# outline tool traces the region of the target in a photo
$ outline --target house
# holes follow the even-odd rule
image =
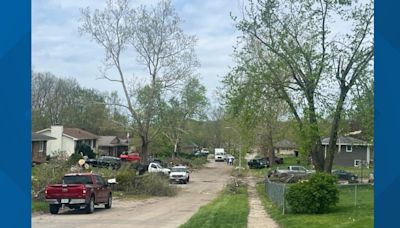
[[[49,140],[53,140],[56,138],[51,137],[41,134],[36,133],[32,133],[31,139],[32,143],[32,148],[31,146],[32,154],[32,165],[44,163],[46,160],[46,159],[47,153],[46,155],[47,147],[47,141]]]
[[[363,164],[370,165],[373,161],[373,146],[369,143],[362,140],[358,139],[348,136],[339,136],[336,144],[337,150],[333,163],[334,165],[345,166],[350,166],[359,167],[362,161]],[[325,158],[326,156],[327,150],[329,142],[329,138],[322,138],[322,145],[324,148],[325,154]]]
[[[189,154],[200,150],[200,147],[196,144],[192,142],[192,143],[182,145],[181,148],[181,152],[187,153]]]
[[[297,150],[297,148],[296,144],[286,139],[280,141],[276,143],[275,144],[275,154],[284,155],[295,155]]]
[[[127,141],[116,136],[99,136],[98,141],[98,148],[99,154],[103,155],[119,157],[119,154],[120,156],[122,152],[128,151],[128,143]]]
[[[65,128],[61,125],[57,125],[35,132],[41,134],[55,138],[55,140],[52,140],[47,143],[47,151],[49,155],[53,156],[62,151],[66,152],[66,155],[69,156],[73,154],[77,145],[84,144],[90,146],[92,150],[97,151],[97,140],[98,136],[82,129],[76,128]]]

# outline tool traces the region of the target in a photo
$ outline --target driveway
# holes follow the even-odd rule
[[[176,197],[156,197],[143,200],[114,200],[112,209],[104,209],[104,206],[99,206],[93,214],[84,214],[83,212],[68,210],[62,211],[57,215],[46,214],[38,215],[32,215],[32,227],[41,228],[57,228],[61,227],[65,228],[70,227],[88,228],[113,227],[117,228],[132,227],[177,227],[187,221],[190,217],[196,213],[199,208],[214,199],[221,190],[229,178],[232,167],[227,166],[225,162],[215,163],[214,161],[210,161],[205,168],[191,173],[190,183],[186,185],[176,185],[181,189]]]

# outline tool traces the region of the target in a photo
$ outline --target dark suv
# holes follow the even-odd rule
[[[85,162],[88,164],[94,167],[107,168],[115,169],[119,169],[121,166],[121,159],[116,157],[108,156],[102,156],[96,159],[89,159]]]
[[[337,177],[339,181],[348,181],[350,183],[358,183],[358,176],[354,174],[344,170],[333,170],[332,173],[334,175]]]
[[[268,167],[268,166],[264,160],[265,159],[259,158],[261,159],[251,159],[248,163],[249,168],[252,169],[254,168],[255,169],[263,168]]]

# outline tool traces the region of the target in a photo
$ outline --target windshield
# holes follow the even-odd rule
[[[172,172],[186,172],[186,168],[172,168]]]
[[[92,179],[90,176],[65,176],[63,179],[63,184],[93,184]]]

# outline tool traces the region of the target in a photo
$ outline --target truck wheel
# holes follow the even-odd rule
[[[109,194],[108,200],[106,205],[105,203],[105,208],[108,209],[110,209],[112,206],[112,194]]]
[[[187,182],[189,182],[189,176],[187,179]]]
[[[86,213],[93,213],[94,211],[94,197],[92,196],[88,204],[87,203],[85,209]]]
[[[51,204],[49,206],[49,210],[51,214],[58,214],[60,206],[59,205]]]

